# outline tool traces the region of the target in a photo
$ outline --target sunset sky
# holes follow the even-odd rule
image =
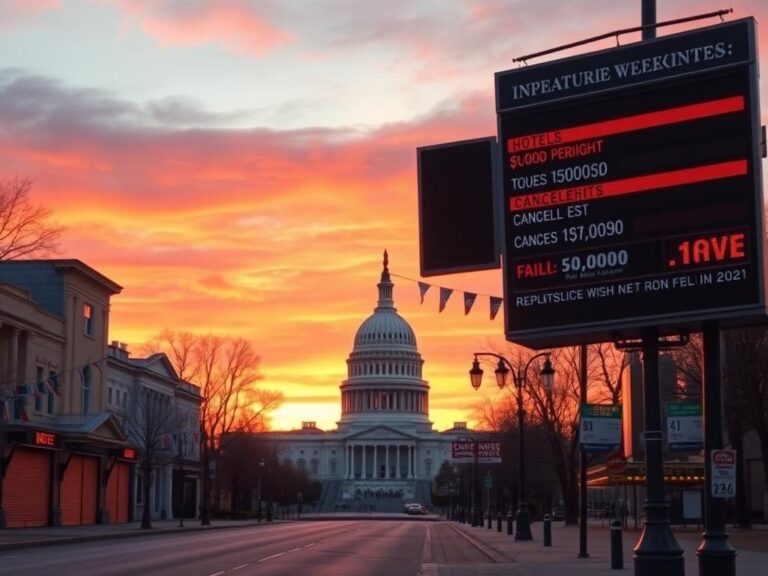
[[[261,356],[262,386],[283,391],[287,400],[275,415],[274,428],[297,428],[303,419],[331,429],[340,416],[339,390],[358,325],[374,311],[383,250],[389,251],[397,309],[415,330],[431,391],[431,418],[438,430],[469,417],[469,407],[493,389],[475,394],[467,379],[473,351],[504,348],[503,313],[490,321],[487,295],[502,296],[501,271],[425,278],[433,287],[420,304],[416,147],[496,134],[493,73],[513,67],[512,58],[640,23],[640,0],[0,0],[0,178],[27,177],[33,179],[33,202],[47,206],[65,229],[61,257],[81,259],[125,288],[112,302],[110,337],[135,349],[165,328],[248,338]],[[768,118],[768,1],[657,0],[658,21],[732,8],[731,20],[754,15],[759,25],[762,123]],[[443,313],[438,313],[438,285],[456,290]],[[461,291],[480,294],[471,313],[464,315]],[[613,39],[540,60],[614,46]],[[670,26],[660,36],[684,29]],[[640,37],[624,36],[623,45]]]

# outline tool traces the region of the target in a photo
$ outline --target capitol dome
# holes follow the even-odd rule
[[[348,376],[341,386],[342,416],[339,425],[362,422],[367,424],[405,422],[416,424],[428,423],[428,383],[421,378],[423,361],[417,347],[415,333],[407,321],[398,314],[394,304],[392,283],[388,267],[388,255],[385,250],[381,277],[378,286],[378,303],[373,313],[360,326],[355,335],[353,349],[347,361]]]

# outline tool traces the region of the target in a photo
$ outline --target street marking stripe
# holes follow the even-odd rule
[[[222,576],[226,573],[223,571],[218,571],[220,572],[213,573],[208,576]]]
[[[308,544],[303,547],[304,549],[309,548],[315,546],[316,543],[311,543],[309,544]]]
[[[289,553],[296,552],[301,550],[303,548],[298,547],[293,549],[292,549],[286,552]]]
[[[240,565],[233,568],[233,570],[239,570],[245,568],[249,566],[249,564],[242,564],[244,565]]]
[[[281,552],[261,559],[256,562],[261,563],[278,557],[282,556],[286,553],[285,552]]]

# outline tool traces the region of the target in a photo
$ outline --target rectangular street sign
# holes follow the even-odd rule
[[[734,497],[736,493],[736,460],[737,454],[735,450],[718,449],[710,451],[710,461],[711,469],[710,478],[711,496],[718,498],[725,498]]]
[[[701,401],[682,401],[680,402],[670,402],[666,404],[667,422],[667,442],[670,451],[698,451],[703,449],[703,418]]]
[[[498,120],[504,202],[504,295],[507,339],[535,348],[639,337],[643,326],[657,326],[662,334],[678,333],[682,329],[700,329],[703,320],[718,319],[726,325],[746,324],[765,317],[759,102],[755,50],[755,22],[750,18],[611,49],[496,74]]]
[[[501,441],[485,441],[463,440],[461,441],[456,441],[452,443],[452,461],[455,463],[501,463]]]
[[[611,452],[620,448],[622,427],[622,412],[621,405],[617,404],[604,405],[600,404],[581,404],[580,441],[581,450],[585,452]]]

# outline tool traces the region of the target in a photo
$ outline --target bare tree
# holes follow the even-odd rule
[[[131,405],[124,421],[126,432],[136,446],[139,454],[139,465],[142,472],[142,491],[143,509],[141,523],[141,529],[151,529],[151,488],[156,469],[172,462],[174,455],[172,437],[180,427],[180,417],[175,406],[173,396],[159,392],[147,387],[140,387],[136,393],[131,395]]]
[[[611,343],[589,345],[588,350],[588,398],[580,398],[579,373],[579,347],[562,348],[552,351],[552,361],[557,370],[551,391],[545,388],[534,365],[530,366],[525,378],[526,386],[523,395],[526,426],[540,427],[548,445],[550,460],[564,500],[566,523],[576,523],[578,514],[578,490],[579,450],[577,430],[579,423],[581,402],[602,403],[619,403],[621,399],[621,378],[628,365],[624,353],[619,351]],[[511,397],[512,387],[507,387],[508,394],[475,408],[475,414],[484,428],[500,431],[516,430],[517,403]],[[515,368],[516,372],[521,373],[534,353],[524,348],[514,347],[504,354]]]
[[[58,252],[62,228],[49,220],[51,212],[44,207],[33,205],[30,200],[31,180],[15,178],[7,181],[0,181],[0,260],[10,260],[47,255]]]
[[[201,454],[203,473],[201,519],[204,524],[210,523],[210,505],[212,491],[210,461],[219,454],[227,440],[244,433],[262,431],[268,428],[270,414],[282,403],[283,393],[258,388],[262,377],[259,371],[260,358],[254,350],[250,342],[242,338],[228,338],[212,335],[196,336],[186,332],[176,332],[165,330],[147,346],[151,349],[166,352],[180,377],[199,386],[203,397],[201,408]]]

